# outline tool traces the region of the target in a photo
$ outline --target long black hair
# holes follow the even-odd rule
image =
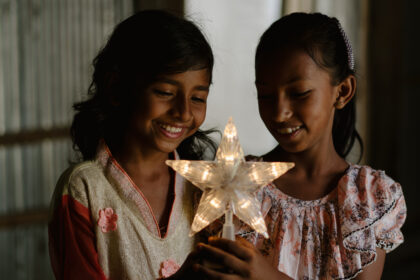
[[[255,65],[256,69],[264,61],[278,51],[281,47],[288,46],[293,46],[304,50],[314,61],[318,66],[329,72],[333,82],[336,86],[350,75],[356,75],[353,68],[351,47],[337,19],[318,13],[292,13],[281,18],[272,24],[264,33],[260,39],[256,52]],[[353,97],[343,109],[337,110],[335,112],[332,132],[334,146],[338,154],[344,158],[349,154],[356,140],[359,141],[361,154],[363,153],[363,143],[361,138],[355,127],[356,118],[355,113],[355,100]]]
[[[139,85],[144,88],[151,84],[157,76],[162,75],[179,73],[189,70],[207,69],[211,78],[214,61],[212,51],[207,41],[197,26],[190,21],[161,10],[149,10],[139,12],[126,19],[117,25],[106,44],[100,51],[93,61],[94,71],[88,93],[89,98],[85,101],[74,104],[75,114],[71,128],[71,133],[74,149],[81,152],[84,160],[94,159],[99,142],[103,139],[108,143],[118,143],[127,126],[128,120],[134,109],[133,105],[137,99],[134,93],[133,88]],[[177,149],[182,159],[200,159],[208,147],[213,153],[217,147],[208,134],[214,130],[206,131],[198,130],[195,134],[184,140]]]

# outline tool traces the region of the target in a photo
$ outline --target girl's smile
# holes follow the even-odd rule
[[[301,126],[296,126],[280,127],[276,129],[275,130],[276,135],[275,138],[281,138],[283,142],[284,141],[289,141],[287,142],[293,141],[297,138],[302,131],[303,125],[299,125]]]
[[[279,134],[284,135],[290,135],[297,132],[298,131],[303,127],[301,126],[293,126],[295,127],[290,127],[278,128],[277,131]]]
[[[173,125],[169,124],[162,123],[158,123],[160,130],[163,134],[164,135],[170,138],[176,139],[182,136],[188,128],[188,127],[184,125],[174,124]]]

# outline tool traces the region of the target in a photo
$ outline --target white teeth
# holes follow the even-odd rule
[[[280,134],[290,134],[296,131],[302,127],[300,126],[296,126],[298,127],[289,128],[291,127],[285,128],[281,128],[277,130]]]
[[[178,133],[182,131],[182,128],[177,127],[173,127],[165,124],[160,124],[160,128],[161,127],[167,131],[171,133]]]

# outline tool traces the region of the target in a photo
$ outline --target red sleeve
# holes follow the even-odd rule
[[[95,243],[95,236],[89,210],[79,202],[67,195],[63,195],[61,201],[54,210],[53,217],[48,226],[50,258],[56,279],[75,279],[79,280],[90,279],[106,279],[98,260],[98,256]]]

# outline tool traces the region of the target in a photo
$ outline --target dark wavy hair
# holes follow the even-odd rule
[[[313,60],[318,66],[329,72],[333,82],[336,86],[350,75],[355,75],[355,71],[351,67],[349,63],[349,55],[345,40],[338,21],[336,18],[327,16],[319,13],[292,13],[281,18],[272,24],[263,34],[257,47],[255,61],[255,68],[268,59],[281,48],[287,46],[291,46],[299,48],[305,51]],[[338,154],[344,158],[348,155],[356,140],[360,143],[361,158],[363,151],[363,142],[355,127],[356,116],[355,115],[355,102],[354,97],[343,109],[335,111],[332,133],[334,146]]]
[[[149,10],[139,12],[126,19],[117,25],[106,44],[100,51],[93,61],[94,70],[91,83],[88,90],[88,100],[73,105],[76,112],[71,128],[71,133],[74,149],[81,152],[84,160],[93,159],[100,141],[104,138],[107,144],[118,143],[127,126],[128,120],[135,109],[133,105],[137,99],[134,88],[140,86],[142,90],[152,83],[156,77],[160,75],[180,73],[189,70],[207,69],[211,78],[214,61],[212,51],[207,41],[195,24],[190,21],[167,12],[159,10]],[[208,135],[215,130],[203,131],[199,130],[183,141],[177,149],[182,159],[198,159],[203,157],[208,148],[214,153],[216,145]]]

